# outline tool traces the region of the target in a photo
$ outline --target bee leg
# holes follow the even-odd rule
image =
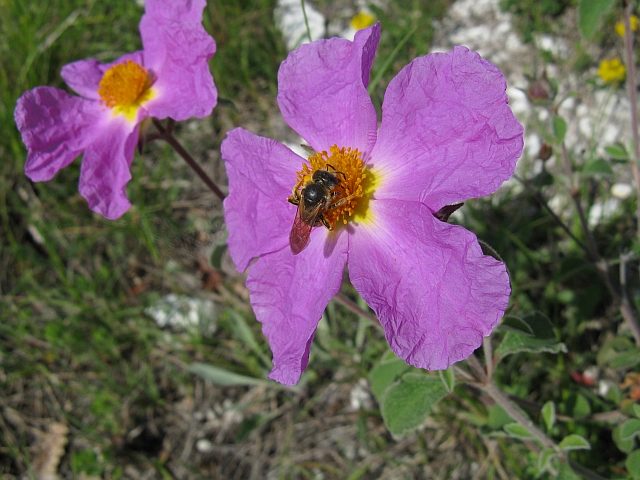
[[[294,205],[299,205],[301,199],[299,190],[298,189],[302,182],[303,181],[299,181],[294,187],[292,191],[292,195],[286,199],[291,203]]]
[[[333,231],[334,230],[321,213],[318,218],[321,222],[329,231]]]
[[[297,182],[294,186],[292,190],[292,197],[298,200],[299,202],[300,197],[298,189],[302,185],[303,181],[302,178],[301,180]]]
[[[356,196],[353,194],[346,197],[338,199],[338,200],[330,204],[331,205],[327,208],[335,208],[340,206],[354,198]]]

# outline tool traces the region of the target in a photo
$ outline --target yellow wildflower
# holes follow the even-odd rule
[[[615,31],[620,37],[624,37],[625,33],[625,27],[623,22],[619,22],[614,26]],[[630,22],[631,30],[635,32],[636,30],[637,32],[639,24],[639,20],[636,15],[632,15],[630,18]]]
[[[350,22],[351,27],[356,30],[360,30],[370,26],[374,24],[376,20],[375,16],[367,12],[361,11],[352,18]]]
[[[609,83],[616,84],[623,81],[625,79],[626,71],[626,67],[622,64],[621,60],[617,58],[614,58],[610,60],[602,60],[600,64],[597,72],[600,77],[605,83]]]

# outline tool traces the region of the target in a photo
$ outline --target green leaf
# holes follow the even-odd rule
[[[529,440],[534,438],[530,432],[523,426],[517,423],[510,423],[503,427],[509,437],[515,438],[523,440]]]
[[[390,360],[385,360],[383,357],[383,361],[377,364],[370,372],[369,377],[372,391],[374,394],[379,404],[382,404],[386,389],[394,382],[398,380],[401,376],[414,368],[409,365],[403,360],[398,358],[393,355]]]
[[[586,39],[590,39],[594,34],[602,17],[608,13],[614,2],[613,0],[581,0],[578,13],[579,17],[579,27],[582,34]]]
[[[446,396],[447,392],[440,378],[422,373],[408,373],[387,388],[381,408],[381,413],[387,427],[392,434],[399,435],[417,428],[423,423],[435,404]]]
[[[504,338],[495,351],[498,362],[508,355],[522,352],[535,353],[547,352],[556,354],[561,352],[566,353],[567,349],[565,345],[554,340],[542,340],[528,337],[511,332],[507,332]]]
[[[562,143],[565,137],[567,129],[567,123],[562,117],[556,116],[553,119],[553,128],[556,139],[558,143]]]
[[[551,321],[543,314],[539,312],[534,312],[521,318],[522,321],[526,323],[528,327],[533,334],[533,337],[520,334],[509,330],[495,352],[498,362],[503,358],[508,355],[521,352],[535,353],[546,352],[552,353],[567,352],[565,344],[557,342]]]
[[[634,479],[640,479],[640,450],[636,450],[629,455],[625,462],[625,466]]]
[[[508,315],[503,318],[499,325],[500,330],[510,331],[524,335],[529,336],[534,336],[533,331],[529,324],[522,319],[516,316]]]
[[[622,441],[631,440],[640,434],[640,419],[628,419],[621,425],[620,432],[620,438]]]
[[[614,160],[622,160],[629,161],[629,154],[624,144],[618,142],[614,144],[604,148],[605,152]]]
[[[539,455],[538,460],[538,469],[540,473],[544,472],[548,470],[553,459],[557,454],[556,450],[550,447],[542,450]]]
[[[221,269],[222,258],[224,253],[228,247],[226,243],[222,244],[216,245],[213,250],[210,257],[210,263],[213,268],[217,270]]]
[[[587,416],[591,414],[591,408],[589,403],[587,399],[582,394],[578,393],[573,393],[568,396],[568,399],[561,403],[564,408],[564,413],[569,416],[575,418],[582,418]]]
[[[272,369],[272,360],[266,355],[265,355],[257,341],[253,332],[242,315],[233,310],[228,310],[229,315],[232,319],[234,332],[240,341],[249,347],[257,356],[261,358],[265,365]]]
[[[453,373],[453,367],[445,370],[440,370],[439,373],[441,379],[448,393],[452,392],[455,386],[455,377]]]
[[[548,401],[543,405],[542,410],[542,416],[546,426],[547,430],[549,432],[555,423],[556,417],[555,405],[552,401]]]
[[[640,405],[635,403],[634,403],[632,407],[634,415],[639,418],[640,418]]]
[[[579,435],[575,434],[571,434],[562,439],[559,445],[561,449],[566,451],[573,450],[590,450],[591,447],[588,441],[583,437]]]
[[[488,426],[492,429],[496,430],[501,428],[506,425],[513,422],[511,418],[503,408],[496,404],[488,409],[489,418],[488,421]]]
[[[612,433],[612,437],[616,445],[622,452],[629,453],[633,450],[634,446],[634,439],[621,439],[621,425],[619,425],[613,429]]]
[[[188,370],[215,384],[223,386],[249,386],[253,385],[266,386],[277,386],[274,382],[238,374],[215,366],[201,363],[193,363],[188,368]]]
[[[583,172],[588,175],[613,175],[613,171],[607,161],[601,158],[600,158],[591,162],[584,167]]]

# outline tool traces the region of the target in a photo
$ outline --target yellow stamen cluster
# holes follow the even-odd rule
[[[301,183],[302,189],[309,182],[311,182],[313,173],[318,170],[327,170],[335,173],[340,181],[334,190],[335,195],[334,202],[343,199],[349,199],[335,207],[323,212],[324,218],[333,229],[340,220],[344,225],[357,212],[358,200],[362,198],[366,189],[363,182],[367,176],[360,151],[346,147],[339,148],[335,145],[330,148],[330,153],[324,151],[316,153],[308,158],[309,164],[303,164],[302,170],[297,173],[297,181]]]
[[[126,62],[116,64],[105,72],[99,84],[98,93],[103,104],[109,108],[120,109],[125,113],[129,109],[138,107],[140,104],[149,99],[150,95],[150,89],[153,79],[147,69],[128,59]]]

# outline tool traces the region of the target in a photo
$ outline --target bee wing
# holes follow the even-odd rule
[[[301,214],[302,207],[299,206],[290,232],[289,241],[291,250],[294,255],[298,254],[308,245],[312,228],[314,222],[308,223],[303,220]]]

